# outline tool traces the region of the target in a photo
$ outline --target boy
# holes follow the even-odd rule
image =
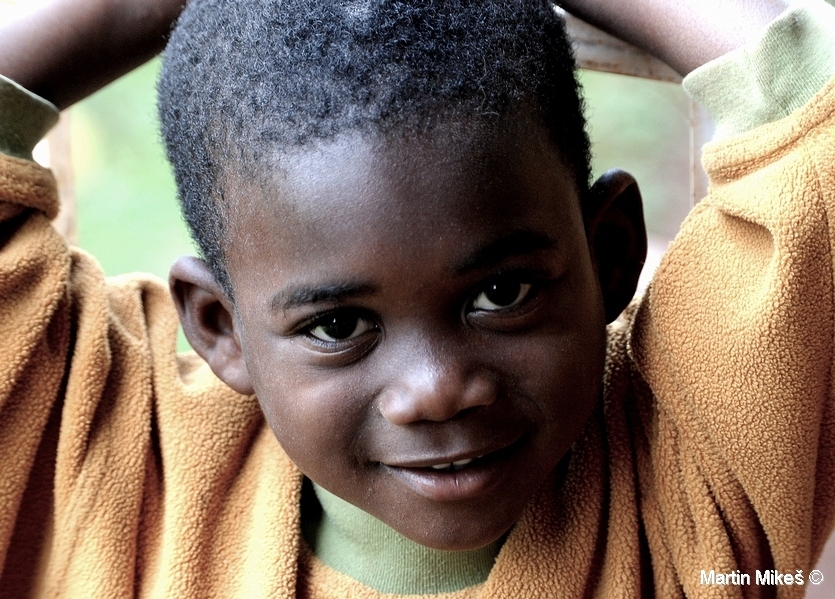
[[[184,209],[204,259],[182,258],[171,269],[171,289],[185,332],[199,356],[174,357],[175,315],[159,283],[135,277],[106,282],[90,257],[67,248],[47,224],[56,204],[49,175],[23,158],[4,157],[0,327],[4,334],[0,448],[5,463],[0,529],[4,558],[2,591],[12,596],[351,596],[422,595],[454,597],[770,596],[773,586],[703,584],[699,572],[779,571],[781,596],[796,596],[831,527],[833,419],[829,387],[833,313],[828,207],[835,198],[833,9],[812,0],[786,13],[784,2],[660,6],[651,1],[565,3],[567,8],[654,52],[683,73],[744,45],[690,80],[711,104],[742,103],[735,75],[751,77],[746,91],[773,94],[720,120],[724,134],[740,133],[707,153],[713,193],[693,212],[644,299],[610,327],[633,295],[646,244],[637,187],[626,173],[609,173],[589,188],[587,148],[569,54],[559,23],[546,3],[305,3],[192,3],[174,31],[160,84],[160,111]],[[158,20],[137,17],[134,6],[65,2],[51,24],[10,32],[0,72],[64,105],[150,53],[177,4],[157,4]],[[10,155],[27,153],[24,133],[6,136]],[[129,56],[111,53],[127,36],[142,41]]]

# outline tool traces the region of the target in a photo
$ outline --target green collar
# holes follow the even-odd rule
[[[316,499],[321,507],[321,514],[316,520],[315,509],[303,509],[303,536],[313,552],[324,564],[380,592],[405,595],[434,594],[457,591],[484,582],[487,578],[501,547],[502,539],[480,549],[471,551],[445,551],[432,549],[413,542],[369,514],[318,486],[313,484]],[[311,497],[302,504],[310,505]]]

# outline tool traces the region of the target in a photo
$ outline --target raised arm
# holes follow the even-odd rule
[[[706,597],[721,593],[704,582],[700,574],[718,567],[750,575],[750,588],[740,587],[738,597],[775,592],[758,586],[757,573],[803,574],[784,584],[800,583],[813,567],[835,522],[832,502],[835,458],[832,362],[835,314],[832,243],[835,233],[835,9],[818,0],[794,3],[768,0],[683,0],[663,5],[657,0],[566,0],[564,8],[649,51],[688,76],[686,87],[716,117],[718,137],[705,149],[703,163],[710,178],[709,195],[697,204],[668,250],[637,310],[629,336],[630,359],[643,382],[637,391],[645,428],[637,438],[642,517],[654,564],[671,564],[676,576],[656,584],[664,596]],[[777,597],[801,597],[805,588],[776,589]]]
[[[185,4],[185,0],[56,0],[48,5],[0,28],[0,74],[12,79],[62,109],[83,98],[151,58],[163,49],[170,29]]]
[[[674,2],[667,0],[559,0],[559,4],[573,14],[624,40],[653,54],[684,75],[712,60],[751,41],[773,20],[792,4],[792,0],[681,0]]]

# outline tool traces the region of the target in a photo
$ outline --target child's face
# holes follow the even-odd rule
[[[453,550],[481,547],[505,533],[578,436],[599,396],[605,348],[604,301],[589,249],[572,176],[538,124],[523,118],[497,135],[477,136],[477,128],[439,128],[423,137],[351,135],[285,159],[270,186],[233,185],[226,191],[241,207],[231,223],[228,269],[236,294],[234,311],[228,305],[230,336],[241,349],[241,367],[233,377],[205,355],[217,373],[239,390],[256,392],[268,422],[287,454],[308,477],[424,545]]]

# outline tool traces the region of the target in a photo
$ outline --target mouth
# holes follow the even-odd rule
[[[511,444],[494,451],[471,452],[469,457],[427,460],[400,465],[380,464],[409,489],[429,499],[440,501],[457,501],[476,498],[487,493],[513,473],[511,462],[525,443],[525,439],[521,438]]]

